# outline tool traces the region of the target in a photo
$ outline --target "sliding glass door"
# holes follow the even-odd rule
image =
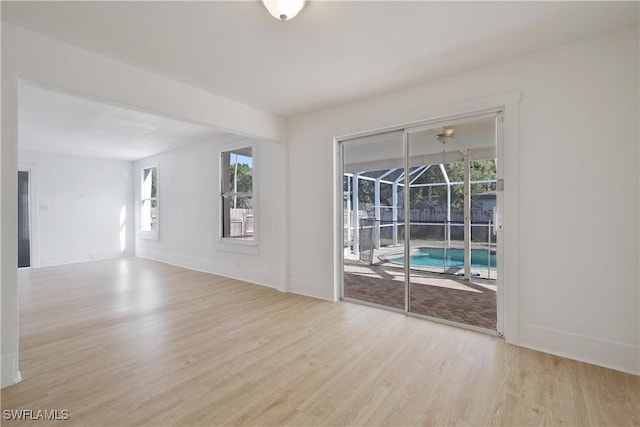
[[[343,143],[343,227],[344,275],[343,298],[382,306],[393,309],[404,310],[406,300],[404,257],[404,213],[405,149],[402,132],[394,132],[359,138]]]
[[[376,305],[484,330],[496,331],[497,324],[497,285],[497,210],[496,113],[483,116],[429,125],[409,127],[396,131],[354,138],[342,143],[344,275],[343,298]]]

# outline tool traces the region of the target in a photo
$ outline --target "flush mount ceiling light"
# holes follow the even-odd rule
[[[304,6],[306,0],[261,0],[265,7],[274,18],[285,21],[294,18],[300,11]]]

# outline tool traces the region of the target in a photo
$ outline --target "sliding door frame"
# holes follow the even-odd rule
[[[340,219],[336,222],[336,245],[339,250],[336,254],[335,287],[341,300],[357,303],[403,313],[409,316],[423,318],[437,322],[494,335],[504,336],[505,287],[504,282],[504,237],[502,232],[503,200],[502,194],[504,173],[503,169],[504,163],[504,140],[503,117],[506,107],[502,106],[487,108],[464,113],[445,116],[404,125],[394,126],[382,129],[356,133],[334,138],[334,146],[336,178],[335,182],[336,218]],[[497,195],[496,200],[498,212],[497,235],[497,278],[496,307],[497,311],[496,330],[483,328],[439,318],[419,314],[410,311],[410,246],[410,209],[405,208],[410,206],[410,177],[408,172],[411,165],[409,138],[410,133],[435,128],[475,119],[486,118],[495,118],[495,131],[497,174]],[[404,310],[397,309],[353,299],[344,296],[344,209],[343,186],[344,156],[344,144],[365,137],[392,132],[403,132],[404,166],[405,173],[404,180],[405,187],[404,196],[404,234],[404,267],[405,301]],[[471,237],[465,237],[465,241]]]

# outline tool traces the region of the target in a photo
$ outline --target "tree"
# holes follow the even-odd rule
[[[443,184],[441,185],[415,186],[411,188],[410,209],[420,209],[447,208],[447,187],[445,178],[438,164],[429,167],[415,180],[414,184]],[[476,200],[478,194],[490,191],[495,191],[496,169],[496,164],[494,159],[472,161],[470,165],[470,181],[491,181],[492,182],[471,183],[471,204],[472,208],[479,205]],[[451,210],[462,210],[464,206],[464,162],[458,162],[443,165],[450,183],[459,183],[451,185]],[[359,201],[361,210],[374,205],[374,185],[372,181],[359,179]],[[392,186],[388,184],[382,184],[380,188],[380,206],[392,206]],[[403,206],[403,187],[398,187],[398,204]],[[345,193],[348,189],[347,178],[342,182]],[[415,173],[411,179],[416,178]],[[417,168],[412,168],[412,173]]]
[[[447,195],[447,185],[438,185],[432,186],[415,187],[411,189],[411,209],[445,207],[446,209]],[[470,167],[470,181],[496,180],[496,165],[493,159],[482,160],[472,161]],[[420,183],[424,184],[447,183],[441,171],[439,165],[432,165],[414,184]],[[443,165],[450,182],[464,182],[464,162],[458,162]],[[451,187],[451,209],[462,209],[464,202],[464,189],[462,184],[453,184]],[[476,195],[483,192],[495,190],[495,183],[490,182],[471,184],[471,192],[472,208],[476,203]]]
[[[231,165],[229,173],[230,173],[230,185],[234,192],[243,193],[252,193],[252,168],[248,164],[240,163]],[[251,196],[236,196],[236,208],[245,209],[251,209]],[[234,184],[237,176],[237,185]]]

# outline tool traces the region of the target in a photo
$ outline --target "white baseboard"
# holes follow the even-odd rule
[[[10,386],[20,382],[22,379],[21,375],[18,369],[17,357],[16,354],[7,354],[1,356],[1,363],[0,367],[1,371],[0,388],[2,388]]]
[[[640,375],[640,348],[625,344],[596,337],[572,333],[537,325],[522,325],[520,332],[520,341],[518,345],[551,354],[636,375]]]
[[[300,295],[328,301],[335,302],[333,298],[326,295],[320,295],[316,292],[312,291],[320,288],[317,283],[310,280],[297,278],[291,278],[290,283],[289,292],[294,293]]]
[[[282,291],[285,291],[282,283],[269,272],[262,271],[251,269],[239,269],[231,268],[227,265],[221,265],[212,261],[199,259],[173,254],[152,251],[139,251],[135,253],[137,257],[149,259],[192,270],[216,275],[246,282]]]
[[[123,251],[125,252],[114,250],[116,251],[99,251],[51,256],[47,257],[41,257],[38,267],[43,267],[70,264],[82,262],[86,262],[110,259],[134,255],[132,251]]]

